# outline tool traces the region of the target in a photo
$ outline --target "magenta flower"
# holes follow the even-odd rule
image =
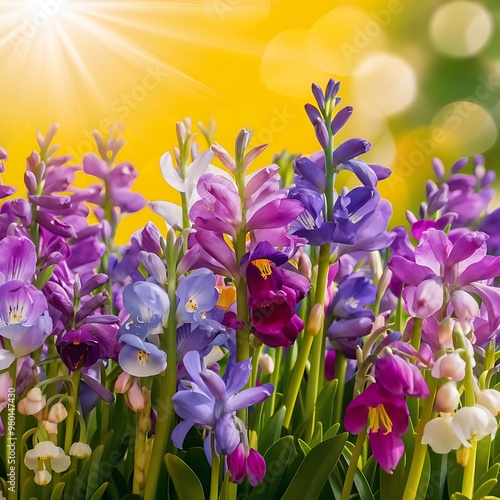
[[[384,471],[390,474],[397,466],[404,452],[404,444],[401,436],[407,432],[409,423],[409,411],[404,397],[385,391],[378,383],[373,383],[360,395],[350,402],[346,410],[344,423],[346,430],[353,434],[358,434],[368,425],[368,435],[373,455]]]
[[[249,293],[249,304],[254,336],[270,347],[291,346],[304,326],[304,322],[295,314],[295,306],[305,295],[309,289],[310,285],[307,279],[296,272],[282,268],[288,260],[288,256],[282,252],[278,251],[267,242],[262,242],[249,254],[246,273]]]

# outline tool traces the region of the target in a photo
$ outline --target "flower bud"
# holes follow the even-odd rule
[[[45,408],[46,404],[46,400],[39,388],[35,387],[28,392],[27,396],[19,401],[18,408],[19,413],[27,415],[34,415],[38,413]]]
[[[452,343],[452,339],[453,329],[455,324],[455,320],[450,317],[446,317],[438,324],[438,335],[439,343],[444,346],[448,346]]]
[[[419,318],[428,318],[438,311],[443,306],[443,291],[441,282],[441,278],[437,278],[427,279],[421,282],[416,288],[406,287],[403,291],[403,296],[409,307],[409,311],[412,316]]]
[[[126,403],[133,411],[138,412],[143,410],[145,405],[144,396],[136,381],[128,391],[125,399]]]
[[[263,373],[263,374],[268,375],[272,374],[274,371],[274,361],[272,357],[268,354],[267,353],[262,355],[259,358],[259,365]]]
[[[472,327],[472,322],[479,314],[479,307],[477,302],[471,295],[464,291],[460,290],[456,290],[451,295],[451,301],[453,305],[455,313],[463,328],[467,333]]]
[[[74,457],[78,459],[83,459],[88,457],[92,454],[92,450],[90,446],[88,444],[81,442],[74,442],[71,446],[69,451],[69,455]]]
[[[131,384],[131,375],[126,372],[122,372],[117,378],[115,383],[115,387],[114,389],[116,393],[122,394],[126,393],[129,389]]]
[[[253,449],[250,449],[247,459],[247,476],[250,484],[254,487],[261,483],[265,476],[266,472],[266,464],[264,459],[260,453]]]
[[[477,396],[477,404],[483,406],[491,412],[494,417],[500,414],[500,392],[494,389],[487,389],[479,392]]]
[[[432,369],[432,376],[436,378],[442,378],[447,377],[455,382],[463,380],[465,374],[466,362],[461,357],[459,353],[455,351],[438,358]]]
[[[36,472],[34,480],[37,485],[44,486],[50,483],[52,476],[46,469],[42,469],[44,470],[38,471]]]
[[[52,422],[47,420],[43,420],[42,422],[48,434],[58,434],[57,423]]]
[[[460,399],[460,394],[456,387],[456,383],[453,381],[448,381],[441,387],[439,389],[436,396],[434,408],[436,412],[446,413],[450,413],[454,411],[457,407]]]
[[[322,304],[317,303],[313,307],[307,322],[306,329],[307,333],[312,336],[316,336],[322,328],[324,320],[324,308]]]
[[[227,467],[231,475],[230,480],[233,483],[237,484],[241,484],[245,478],[246,472],[246,460],[245,449],[243,443],[240,443],[232,453],[227,456]]]
[[[63,421],[67,418],[68,414],[66,409],[64,405],[62,403],[58,402],[58,403],[54,404],[51,408],[48,415],[48,420],[53,423],[57,424]]]

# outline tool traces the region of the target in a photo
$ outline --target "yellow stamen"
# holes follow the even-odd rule
[[[379,404],[376,408],[370,407],[368,412],[369,416],[369,420],[368,425],[370,432],[374,433],[378,432],[381,428],[385,430],[383,433],[386,435],[392,432],[392,421],[389,416],[383,404]]]
[[[137,355],[138,356],[138,360],[140,363],[144,363],[147,361],[148,357],[148,355],[146,351],[144,350],[140,350]]]
[[[194,312],[198,307],[197,303],[194,299],[190,298],[187,303],[186,308],[189,312]]]
[[[272,274],[271,263],[271,261],[267,259],[257,259],[252,261],[252,265],[253,264],[258,268],[261,273],[261,276],[265,279]]]

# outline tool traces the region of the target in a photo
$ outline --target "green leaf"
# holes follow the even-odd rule
[[[366,478],[361,470],[358,467],[354,478],[354,483],[357,491],[361,500],[375,500],[373,495],[369,484]],[[352,451],[351,447],[345,446],[342,454],[346,461],[347,465],[350,463],[352,455]]]
[[[341,454],[347,439],[348,433],[343,434],[322,442],[313,448],[304,459],[281,500],[302,500],[305,498],[312,500],[318,498],[321,491],[325,483],[332,472]]]
[[[204,490],[205,497],[208,498],[210,493],[211,473],[211,467],[207,459],[203,448],[197,446],[189,449],[181,458],[193,471],[199,480]]]
[[[334,411],[335,395],[337,391],[338,381],[339,380],[335,379],[328,382],[318,396],[316,410],[316,420],[323,423],[323,428],[328,429],[335,423],[333,420]]]
[[[54,268],[55,268],[55,264],[46,267],[40,272],[37,278],[34,283],[34,286],[40,290],[42,289],[52,276]]]
[[[404,475],[406,462],[406,452],[402,457],[396,468],[392,474],[388,474],[380,468],[380,495],[382,499],[390,499],[403,498],[403,494],[405,487]]]
[[[484,483],[478,488],[476,490],[473,496],[472,500],[483,500],[483,499],[493,488],[497,483],[497,479],[496,478],[494,479],[490,479]]]
[[[454,494],[452,493],[461,491],[462,487],[463,477],[463,473],[464,469],[457,463],[456,458],[456,453],[448,453],[447,468],[447,474],[448,492],[450,497]]]
[[[188,465],[178,457],[170,453],[167,453],[164,458],[167,469],[174,484],[176,492],[180,500],[204,500],[204,494],[202,486],[196,475]]]
[[[426,496],[426,500],[440,500],[444,497],[444,493],[446,484],[447,464],[447,455],[434,453],[429,446],[427,451],[430,459],[431,467],[431,472],[429,485]]]
[[[51,500],[59,500],[62,498],[64,487],[65,489],[66,484],[62,482],[59,482],[53,489],[50,499]]]
[[[451,495],[450,500],[470,500],[470,498],[465,495],[461,493],[455,493]]]
[[[340,427],[340,423],[336,423],[330,427],[324,434],[323,436],[323,440],[326,440],[335,436],[336,436],[337,433]]]
[[[71,498],[75,497],[74,492],[77,484],[76,477],[76,471],[72,470],[66,472],[60,479],[59,483],[63,483],[66,484],[65,493],[64,491],[66,497]]]
[[[496,479],[500,470],[500,465],[499,463],[495,463],[492,467],[488,469],[484,475],[479,478],[478,476],[476,482],[476,487],[486,482],[491,479]]]
[[[368,459],[363,467],[362,471],[368,482],[371,486],[372,491],[373,489],[374,483],[375,481],[377,468],[378,464],[375,459],[375,458],[372,454],[369,459]]]
[[[323,441],[323,426],[321,421],[318,421],[316,425],[312,439],[310,444],[311,448],[313,448],[317,445]]]
[[[31,500],[32,497],[37,498],[36,494],[38,487],[34,481],[34,475],[30,474],[19,491],[21,500]]]
[[[475,473],[475,488],[476,488],[483,483],[477,481],[488,471],[489,465],[491,445],[491,439],[489,436],[484,438],[477,442],[476,460]]]
[[[93,496],[101,487],[103,483],[102,479],[100,463],[101,463],[101,458],[104,451],[104,447],[105,446],[101,445],[97,447],[89,458],[89,462],[85,465],[88,466],[88,472],[86,476],[86,482],[87,486],[86,495],[86,500],[91,500]]]
[[[271,446],[264,456],[267,467],[266,474],[262,483],[254,488],[250,495],[250,500],[260,499],[265,500],[269,499],[280,498],[280,492],[282,481],[285,487],[287,486],[286,479],[286,475],[287,469],[292,462],[296,459],[298,454],[295,448],[293,436],[284,436]]]
[[[107,488],[109,483],[107,482],[105,482],[98,488],[92,496],[90,500],[100,500],[104,494]]]
[[[300,447],[304,453],[304,455],[307,455],[311,449],[311,448],[306,442],[299,438],[298,439],[298,443]]]
[[[276,411],[262,430],[261,434],[259,435],[258,446],[258,451],[263,455],[281,436],[283,421],[286,413],[286,409],[283,405],[279,410]]]

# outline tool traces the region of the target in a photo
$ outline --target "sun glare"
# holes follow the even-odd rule
[[[175,54],[174,48],[178,39],[196,40],[196,32],[189,28],[189,23],[179,23],[179,16],[203,12],[204,5],[190,2],[116,1],[50,0],[0,1],[0,54],[4,67],[9,67],[9,71],[3,74],[2,88],[7,96],[11,90],[24,96],[19,106],[50,106],[53,112],[82,115],[89,112],[88,105],[108,110],[122,93],[127,91],[122,82],[133,81],[143,82],[146,89],[168,78],[172,84],[211,94],[212,90],[190,76],[169,60],[169,53]],[[163,49],[171,43],[172,51],[158,50],[159,43]]]

